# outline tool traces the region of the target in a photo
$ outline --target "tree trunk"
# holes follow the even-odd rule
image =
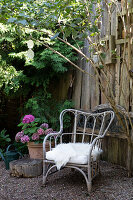
[[[10,164],[10,174],[11,176],[22,177],[34,177],[38,176],[42,174],[42,160],[32,159],[21,159],[19,160],[11,161]]]

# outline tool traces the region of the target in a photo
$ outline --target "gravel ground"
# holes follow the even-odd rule
[[[87,193],[87,189],[84,178],[80,173],[76,171],[72,172],[71,170],[67,168],[59,172],[61,173],[56,173],[48,177],[48,182],[46,187],[42,187],[42,175],[36,178],[24,178],[10,177],[9,171],[5,169],[4,163],[0,160],[0,200],[46,200],[44,199],[51,200],[115,200],[113,199],[120,200],[133,200],[133,177],[128,179],[126,170],[119,166],[107,163],[102,161],[101,164],[101,172],[102,174],[98,176],[94,179],[92,192],[89,194]]]

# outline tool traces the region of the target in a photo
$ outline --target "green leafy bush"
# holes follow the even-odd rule
[[[28,148],[26,143],[22,144],[24,143],[14,141],[13,145],[14,145],[17,150],[22,153],[22,155],[28,154]]]
[[[0,152],[4,153],[8,144],[10,144],[8,143],[12,141],[11,140],[8,134],[6,134],[6,130],[4,128],[0,133]]]
[[[40,96],[39,94],[36,96],[28,100],[25,106],[25,113],[30,113],[37,117],[38,117],[43,121],[47,122],[53,129],[54,130],[59,130],[59,116],[61,111],[65,109],[74,107],[74,103],[72,101],[68,100],[58,102],[58,101],[51,97],[52,96],[47,97],[41,93],[40,92]],[[68,128],[70,125],[70,116],[66,115],[64,119],[64,128]]]

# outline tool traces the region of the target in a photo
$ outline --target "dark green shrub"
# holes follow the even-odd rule
[[[6,148],[9,144],[11,141],[11,140],[8,134],[6,134],[6,130],[4,128],[0,133],[0,152],[3,153],[5,152]]]

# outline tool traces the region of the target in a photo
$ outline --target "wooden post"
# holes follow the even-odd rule
[[[76,110],[77,109],[80,109],[81,99],[81,91],[82,79],[83,73],[81,71],[77,70],[76,69],[75,74],[73,89],[73,92],[72,99],[75,105]],[[79,67],[82,68],[82,59],[80,55],[79,56],[79,60],[78,64],[79,62]]]

